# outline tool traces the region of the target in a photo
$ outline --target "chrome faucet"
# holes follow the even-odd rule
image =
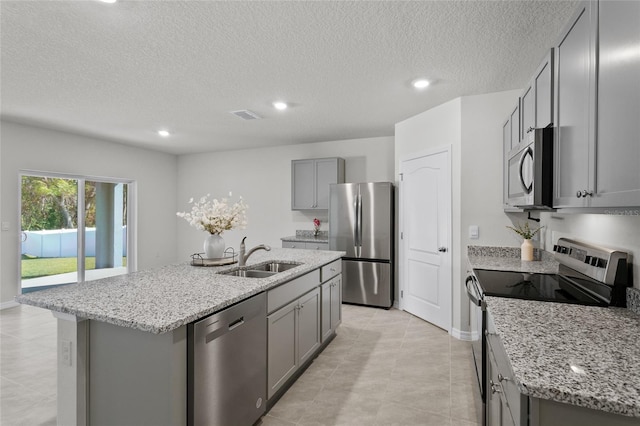
[[[242,240],[240,245],[239,256],[238,262],[239,266],[245,266],[248,259],[255,251],[260,250],[270,251],[271,247],[267,245],[262,244],[252,248],[245,254],[246,250],[245,241],[247,237],[245,236]]]

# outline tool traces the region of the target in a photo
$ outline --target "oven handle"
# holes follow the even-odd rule
[[[478,306],[482,306],[481,297],[479,292],[477,288],[476,281],[475,277],[473,275],[469,275],[466,279],[465,284],[466,290],[470,300],[474,304]],[[474,291],[471,290],[470,286],[473,286]]]

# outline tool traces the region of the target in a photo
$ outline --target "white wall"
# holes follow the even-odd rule
[[[401,161],[426,150],[447,145],[452,146],[452,274],[453,288],[452,325],[454,334],[469,329],[469,318],[468,301],[463,286],[466,270],[466,252],[468,244],[487,245],[516,245],[504,226],[512,223],[502,210],[502,124],[518,98],[520,91],[509,91],[482,95],[458,98],[402,122],[396,125],[396,172]],[[468,226],[472,224],[478,225],[480,229],[480,240],[468,240]]]
[[[336,141],[245,150],[198,154],[180,156],[178,160],[178,211],[189,210],[188,200],[210,193],[213,198],[222,198],[233,192],[232,202],[241,195],[249,205],[247,229],[227,231],[223,235],[227,247],[238,249],[242,237],[247,236],[247,248],[263,243],[278,247],[282,246],[280,238],[294,235],[297,229],[313,230],[312,220],[316,217],[322,221],[321,230],[328,230],[327,213],[291,211],[291,160],[311,158],[340,157],[345,159],[345,182],[393,181],[394,171],[394,137],[380,137],[361,139]],[[180,259],[189,259],[190,254],[203,251],[204,233],[189,226],[186,221],[179,219],[178,228],[178,251]]]
[[[1,170],[1,220],[10,224],[10,230],[1,232],[1,246],[0,299],[2,303],[10,302],[20,292],[19,273],[19,234],[20,226],[18,214],[19,188],[18,178],[20,169],[115,178],[130,179],[136,182],[138,195],[137,212],[138,269],[148,269],[176,261],[176,230],[177,226],[175,214],[176,196],[177,156],[131,147],[107,141],[56,131],[2,121],[0,130]]]

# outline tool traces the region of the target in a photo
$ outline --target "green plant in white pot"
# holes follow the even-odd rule
[[[542,226],[535,229],[531,229],[528,222],[525,222],[524,225],[519,224],[514,227],[508,225],[507,227],[515,232],[522,237],[524,241],[521,246],[521,260],[528,261],[533,261],[534,259],[533,253],[534,249],[531,239],[543,228]]]

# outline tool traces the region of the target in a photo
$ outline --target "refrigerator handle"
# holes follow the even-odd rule
[[[356,195],[353,202],[354,206],[354,215],[353,240],[356,258],[358,255],[358,246],[359,230],[358,207],[358,196]]]
[[[358,245],[357,254],[359,258],[361,256],[362,246],[362,197],[359,193],[357,197],[358,202],[357,207],[357,230],[358,234],[357,239],[357,247]]]

